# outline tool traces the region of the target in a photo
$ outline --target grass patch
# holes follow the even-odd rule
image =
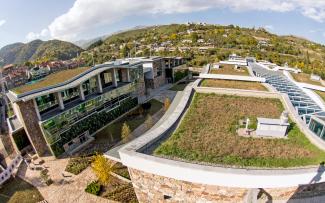
[[[85,189],[86,192],[102,197],[106,199],[119,202],[132,203],[136,203],[138,202],[132,183],[127,183],[113,176],[110,176],[110,180],[108,184],[101,184],[97,181],[95,181],[89,184]]]
[[[274,118],[278,118],[283,110],[280,100],[274,99],[244,97],[210,94],[195,94],[189,109],[177,130],[172,134],[170,138],[160,145],[154,152],[155,155],[173,158],[179,158],[184,160],[242,167],[264,167],[269,168],[306,166],[311,165],[318,165],[325,160],[325,153],[312,144],[298,128],[293,123],[289,132],[288,139],[257,139],[238,136],[235,131],[239,119],[247,116],[253,118],[259,117]]]
[[[90,69],[90,67],[82,67],[78,68],[65,70],[55,73],[51,74],[48,76],[32,84],[29,84],[18,87],[13,89],[12,91],[18,94],[20,94],[34,90],[42,88],[47,87],[61,83],[73,78],[74,77],[75,77]]]
[[[118,162],[115,164],[114,165],[112,171],[113,172],[125,178],[130,180],[130,174],[129,176],[128,168],[122,164]]]
[[[189,83],[189,81],[183,81],[185,82],[181,82],[172,86],[169,90],[174,91],[183,91]]]
[[[153,99],[149,101],[151,103],[151,107],[148,111],[144,111],[141,116],[139,112],[139,111],[141,107],[139,107],[126,115],[117,121],[111,124],[106,127],[101,131],[96,134],[96,138],[94,142],[93,141],[94,144],[99,143],[107,142],[107,141],[112,139],[120,140],[121,134],[121,130],[124,123],[126,123],[130,127],[131,131],[135,130],[138,127],[145,122],[146,119],[148,114],[153,115],[160,110],[163,106],[163,104],[157,100]]]
[[[219,69],[211,69],[210,72],[212,74],[218,74],[233,75],[250,76],[250,75],[246,67],[243,67],[237,70],[234,67],[236,66],[232,65],[221,65]]]
[[[211,87],[226,88],[243,89],[248,90],[267,91],[268,91],[267,88],[260,83],[256,82],[237,81],[231,80],[219,80],[209,79],[205,79],[201,84],[202,87]]]
[[[68,163],[65,169],[65,171],[66,171],[75,175],[77,175],[87,168],[91,163],[92,161],[92,157],[78,157],[74,158],[70,158]]]
[[[43,198],[39,191],[33,186],[18,177],[9,180],[4,184],[0,190],[0,202],[17,203],[33,203],[38,202],[43,200]]]
[[[290,74],[293,76],[294,80],[296,80],[298,82],[306,83],[314,85],[322,86],[322,84],[318,81],[314,81],[310,79],[310,76],[312,75],[304,73],[297,73],[299,74],[294,73]]]

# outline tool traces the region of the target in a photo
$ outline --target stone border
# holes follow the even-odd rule
[[[122,162],[125,166],[149,173],[195,183],[214,185],[229,187],[252,188],[271,188],[292,187],[304,184],[309,184],[313,178],[323,172],[318,170],[319,167],[282,169],[259,169],[237,168],[232,168],[203,165],[168,159],[163,158],[141,153],[141,149],[150,145],[161,138],[165,132],[169,130],[181,116],[186,109],[187,103],[189,103],[191,94],[200,82],[199,79],[192,84],[188,85],[185,89],[182,97],[176,107],[173,112],[169,112],[169,117],[156,128],[150,131],[128,144],[119,151]],[[268,95],[271,97],[283,98],[287,108],[293,110],[287,102],[289,100],[283,94],[275,93],[243,90],[234,90],[238,93],[247,95],[252,94],[256,96],[260,93],[265,96]],[[320,177],[319,182],[325,182],[325,177]],[[217,90],[217,91],[230,92],[230,90]],[[213,91],[216,91],[214,87]]]

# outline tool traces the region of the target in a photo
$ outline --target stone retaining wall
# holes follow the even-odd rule
[[[249,189],[239,188],[231,188],[218,186],[199,184],[183,181],[147,173],[133,169],[129,168],[129,170],[133,185],[138,198],[139,202],[202,202],[234,202],[238,203],[247,201],[245,199]]]

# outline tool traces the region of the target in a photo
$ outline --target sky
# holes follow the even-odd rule
[[[28,42],[35,39],[49,40],[50,39],[59,39],[73,42],[82,39],[90,39],[137,26],[177,23],[196,22],[202,22],[225,25],[232,24],[244,27],[263,27],[273,33],[284,35],[290,34],[306,38],[319,43],[325,44],[325,0],[117,0],[27,0],[0,0],[0,47],[17,42]]]

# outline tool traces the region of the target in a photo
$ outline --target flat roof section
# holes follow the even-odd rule
[[[18,120],[17,116],[12,117],[8,118],[9,128],[10,126],[11,133],[23,128],[23,126],[19,120]]]
[[[90,67],[79,67],[81,68],[70,69],[61,71],[50,75],[34,83],[21,86],[13,89],[12,91],[17,94],[20,94],[31,91],[46,87],[52,86],[66,81],[81,74],[90,69]]]

